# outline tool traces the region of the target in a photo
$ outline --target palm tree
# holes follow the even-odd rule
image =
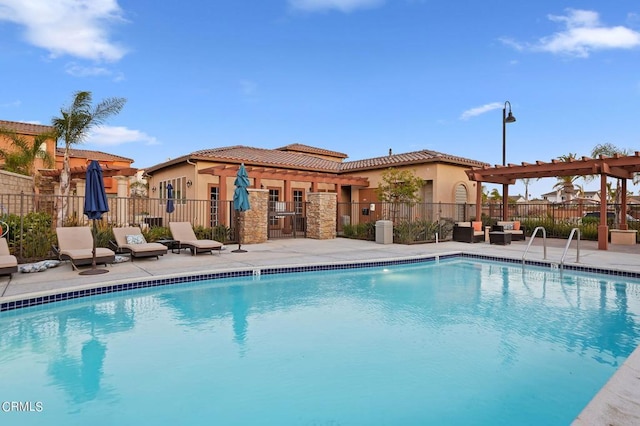
[[[500,193],[497,188],[493,188],[490,193],[489,195],[489,199],[493,201],[498,201],[502,200],[502,197]]]
[[[70,177],[69,152],[72,146],[84,142],[91,128],[103,124],[107,118],[120,112],[126,102],[126,98],[106,98],[94,107],[92,105],[92,93],[87,91],[79,91],[74,94],[74,98],[71,107],[61,109],[61,116],[52,118],[52,125],[56,132],[58,140],[64,142],[64,149],[63,166],[60,177],[60,189],[62,197],[58,198],[58,223],[61,223],[66,214],[70,187],[69,183]]]
[[[528,201],[529,199],[529,188],[528,190],[530,183],[531,178],[521,178],[523,179],[520,179],[522,183],[523,182],[525,189],[525,196],[524,194],[525,201]]]
[[[558,182],[554,185],[553,189],[560,189],[563,196],[563,199],[570,200],[574,197],[575,193],[575,186],[574,182],[581,176],[558,176]],[[557,158],[564,162],[570,162],[576,159],[577,154],[573,153],[568,153],[570,154],[560,156]]]
[[[0,156],[5,160],[5,170],[32,177],[32,189],[35,194],[37,190],[37,178],[38,176],[35,164],[37,159],[41,159],[45,167],[50,168],[54,165],[55,159],[46,149],[42,149],[42,145],[49,139],[55,139],[56,134],[48,133],[44,133],[36,135],[31,143],[27,139],[13,131],[4,128],[0,128],[0,135],[9,139],[14,149],[9,151],[0,149]]]

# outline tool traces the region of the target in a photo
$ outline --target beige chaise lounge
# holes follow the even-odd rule
[[[73,269],[77,269],[77,266],[88,265],[92,265],[93,236],[89,227],[58,227],[56,230],[58,241],[58,256],[60,260],[70,260]],[[111,249],[100,247],[96,247],[96,264],[102,264],[113,263],[115,259],[115,253]]]
[[[118,228],[113,228],[113,232],[115,239],[114,247],[117,252],[130,253],[132,259],[135,257],[150,257],[155,256],[156,258],[167,253],[167,247],[159,243],[153,242],[146,242],[142,233],[139,227],[120,227]]]
[[[197,239],[194,230],[189,222],[170,222],[169,226],[173,239],[179,241],[180,248],[190,248],[192,255],[196,255],[198,253],[209,252],[213,254],[213,250],[217,250],[221,252],[223,244],[215,240]]]
[[[18,263],[16,257],[10,254],[9,248],[7,242],[5,238],[0,238],[0,275],[10,275],[18,270]]]

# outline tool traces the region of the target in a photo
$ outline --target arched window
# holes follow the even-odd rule
[[[456,188],[455,195],[455,202],[457,205],[457,221],[464,221],[467,219],[465,213],[467,200],[467,191],[466,187],[462,184],[458,184]]]

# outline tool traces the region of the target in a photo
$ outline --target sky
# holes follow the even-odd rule
[[[92,132],[78,148],[98,150],[135,159],[133,167],[144,168],[202,149],[238,145],[275,149],[295,142],[345,153],[353,160],[428,149],[494,164],[502,164],[502,110],[510,105],[517,122],[506,125],[506,163],[549,161],[562,155],[590,156],[596,144],[610,143],[621,149],[640,152],[640,4],[637,0],[593,1],[479,1],[455,2],[440,0],[293,0],[160,2],[144,0],[0,0],[0,119],[47,124],[70,104],[76,91],[91,91],[95,103],[110,97],[127,98],[123,111]],[[530,182],[530,198],[550,191],[557,181],[552,178]],[[599,189],[599,182],[579,182],[587,190]],[[524,193],[524,185],[519,181],[508,193]]]

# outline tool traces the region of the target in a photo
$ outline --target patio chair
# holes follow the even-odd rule
[[[168,249],[165,245],[155,242],[147,242],[144,237],[139,227],[117,227],[112,230],[116,241],[109,242],[116,253],[130,253],[132,261],[136,257],[140,258],[145,257],[151,257],[155,256],[158,260],[160,256],[166,254]]]
[[[189,222],[170,222],[169,226],[173,239],[179,242],[180,249],[187,248],[191,250],[192,255],[196,255],[198,253],[209,252],[213,255],[213,250],[217,250],[220,254],[224,244],[214,240],[202,239],[197,238],[193,229]]]
[[[0,238],[0,275],[10,275],[18,270],[18,263],[16,257],[10,254],[9,248],[7,242],[5,238]]]
[[[66,260],[70,261],[73,269],[76,270],[78,266],[91,265],[93,260],[93,237],[90,227],[58,227],[56,230],[58,242],[58,247],[54,250],[61,261]],[[96,247],[96,264],[102,264],[113,263],[115,259],[115,253],[111,249],[100,247]]]

